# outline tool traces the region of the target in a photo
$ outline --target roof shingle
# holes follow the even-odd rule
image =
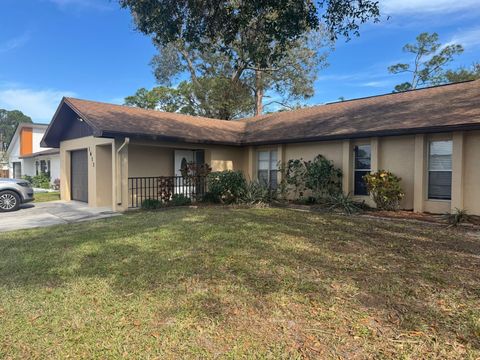
[[[415,132],[446,131],[463,128],[480,128],[480,80],[440,86],[399,93],[395,93],[305,108],[298,110],[274,113],[235,121],[228,121],[184,115],[69,98],[63,100],[102,136],[143,136],[197,143],[212,143],[236,145],[310,141],[325,139],[347,138],[401,134]]]

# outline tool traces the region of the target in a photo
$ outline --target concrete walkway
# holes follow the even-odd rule
[[[120,215],[119,213],[115,213],[109,208],[90,208],[86,203],[72,201],[68,202],[62,201],[55,201],[51,202],[25,204],[18,211],[5,213],[0,213],[0,232],[24,229],[79,222],[100,219]]]

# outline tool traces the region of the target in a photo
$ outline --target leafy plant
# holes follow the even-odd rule
[[[316,197],[322,197],[334,195],[341,193],[342,189],[342,170],[335,167],[332,161],[328,160],[322,155],[317,155],[314,160],[305,162],[306,173],[305,184],[308,190],[309,188]]]
[[[380,170],[372,174],[368,174],[364,176],[367,188],[376,204],[378,209],[385,210],[397,210],[400,202],[405,195],[400,185],[401,179],[390,172],[385,170]]]
[[[445,218],[448,223],[449,223],[449,227],[456,227],[460,224],[462,223],[469,222],[470,221],[470,217],[467,211],[468,210],[455,208],[453,212],[445,214]]]
[[[183,194],[174,194],[172,197],[171,202],[170,200],[169,205],[176,206],[184,206],[191,205],[192,202],[191,199]]]
[[[279,170],[282,176],[281,177],[282,179],[279,187],[282,198],[286,199],[289,193],[293,192],[295,199],[302,198],[306,189],[305,180],[306,172],[305,163],[302,159],[298,159],[292,160],[292,159],[287,162],[280,165]]]
[[[287,197],[289,192],[293,192],[296,200],[303,198],[305,191],[310,190],[315,197],[323,197],[333,195],[341,192],[342,188],[342,173],[341,169],[335,167],[332,161],[328,160],[322,155],[318,155],[311,161],[305,161],[302,159],[291,160],[281,165],[280,170],[282,174],[282,180],[280,187],[283,199]]]
[[[207,185],[209,194],[208,197],[215,202],[227,204],[238,203],[245,191],[246,185],[245,177],[241,171],[232,171],[228,171],[214,172],[209,174],[207,177]]]
[[[155,199],[144,199],[141,204],[141,208],[147,210],[151,210],[158,209],[164,207],[164,203],[162,201]]]
[[[29,182],[32,186],[33,187],[37,188],[48,189],[51,187],[50,182],[50,176],[44,173],[42,174],[31,177],[33,176],[31,176],[26,175],[22,177]]]
[[[266,204],[270,203],[277,198],[277,192],[274,190],[263,184],[258,181],[253,181],[248,183],[247,183],[245,187],[244,192],[241,197],[241,201],[247,204],[252,204],[250,205],[259,204]]]
[[[359,212],[363,209],[363,204],[357,202],[353,200],[351,194],[337,193],[322,199],[322,203],[326,206],[328,210],[332,211],[333,210],[338,210],[347,214],[351,214]]]

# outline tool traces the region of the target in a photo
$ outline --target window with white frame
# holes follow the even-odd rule
[[[364,145],[359,145],[354,148],[355,152],[354,173],[354,195],[369,195],[364,176],[371,172],[371,147],[369,143]]]
[[[429,144],[428,171],[428,199],[451,200],[452,176],[452,142],[450,139],[445,141],[431,141]]]
[[[258,170],[257,174],[259,182],[274,189],[277,188],[277,177],[278,169],[277,150],[267,150],[263,151],[258,151],[258,164],[257,168]]]

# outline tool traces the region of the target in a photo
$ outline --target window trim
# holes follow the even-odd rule
[[[453,139],[449,138],[435,138],[427,141],[427,150],[426,183],[426,201],[443,202],[451,202],[452,198],[453,173]],[[436,142],[450,142],[452,145],[452,150],[450,155],[452,163],[450,170],[430,170],[431,156],[431,144]],[[430,197],[430,188],[429,190],[430,182],[430,172],[449,172],[451,175],[450,194],[450,198],[446,199],[434,198]]]
[[[371,173],[372,171],[372,147],[371,143],[357,143],[359,144],[354,144],[353,149],[353,174],[352,178],[353,184],[353,195],[356,196],[362,196],[367,197],[370,195],[367,190],[367,194],[357,194],[355,190],[356,190],[355,181],[356,177],[356,173],[359,172]],[[369,146],[370,150],[370,165],[369,169],[357,169],[356,165],[357,163],[357,151],[356,149],[361,146]]]
[[[260,153],[264,152],[268,152],[269,156],[268,163],[268,177],[267,181],[270,188],[272,182],[271,173],[273,171],[275,171],[277,176],[276,183],[277,188],[278,186],[278,170],[279,172],[278,163],[278,149],[272,148],[266,148],[264,149],[257,149],[256,154],[256,177],[258,181],[260,181],[259,172]],[[277,163],[275,168],[274,169],[271,167],[272,161],[272,153],[275,152],[277,156]]]

